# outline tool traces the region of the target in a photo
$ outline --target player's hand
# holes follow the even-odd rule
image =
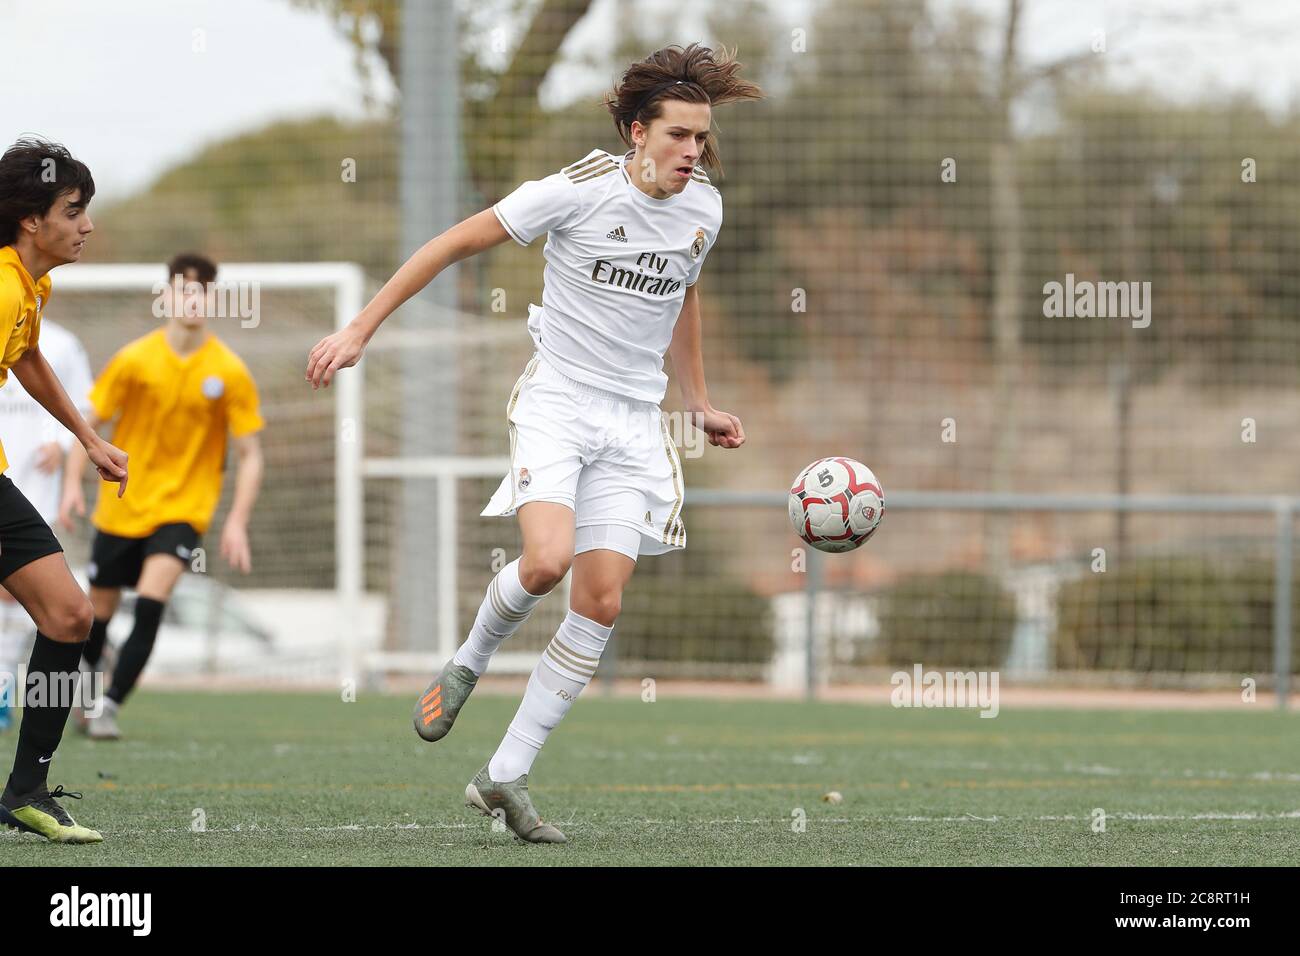
[[[711,407],[706,410],[694,412],[694,423],[708,435],[710,444],[722,448],[738,448],[745,442],[745,434],[739,418],[729,413]]]
[[[330,385],[335,373],[340,369],[355,366],[362,356],[366,342],[365,337],[350,325],[322,339],[311,351],[305,377],[312,383],[314,389]]]
[[[58,518],[60,524],[66,530],[74,530],[75,526],[73,519],[73,514],[84,518],[86,511],[86,506],[83,492],[79,482],[69,487],[65,487],[61,501]]]
[[[240,523],[227,520],[222,533],[220,545],[220,553],[230,566],[246,574],[251,572],[251,553],[246,526]]]
[[[38,448],[36,454],[36,466],[39,471],[48,474],[52,474],[59,468],[63,461],[64,453],[58,442],[47,442]]]
[[[96,435],[91,443],[85,446],[87,455],[103,481],[119,483],[118,494],[119,499],[124,495],[127,484],[127,453]]]

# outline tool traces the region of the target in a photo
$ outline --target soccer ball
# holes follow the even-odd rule
[[[884,498],[880,484],[870,469],[858,461],[844,457],[830,457],[814,461],[799,473],[791,487],[788,499],[789,516],[795,533],[806,542],[819,550],[827,552],[846,552],[856,549],[875,533],[884,515]]]

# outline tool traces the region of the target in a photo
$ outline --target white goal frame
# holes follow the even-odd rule
[[[357,365],[358,374],[336,376],[331,387],[335,390],[335,478],[336,482],[335,545],[336,560],[335,587],[340,609],[333,637],[340,651],[340,679],[354,687],[361,670],[360,658],[364,559],[362,468],[363,361]],[[325,289],[333,292],[334,329],[342,329],[364,306],[365,275],[360,265],[348,262],[313,263],[223,263],[220,268],[221,283],[254,283],[262,289]],[[125,264],[78,264],[62,268],[53,276],[55,297],[59,292],[128,291],[152,293],[158,282],[166,279],[164,263],[129,263]]]

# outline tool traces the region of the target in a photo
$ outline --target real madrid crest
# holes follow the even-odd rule
[[[518,487],[522,490],[527,489],[531,481],[528,469],[524,467],[519,468],[518,483]]]
[[[201,386],[202,394],[210,400],[215,400],[221,397],[224,392],[224,382],[218,375],[210,375],[204,379]]]
[[[693,259],[698,259],[703,250],[705,242],[705,231],[701,228],[697,228],[694,240],[690,248],[690,254]]]

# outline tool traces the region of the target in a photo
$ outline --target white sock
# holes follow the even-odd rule
[[[502,642],[514,633],[545,595],[534,595],[523,588],[519,576],[520,557],[516,559],[502,569],[490,582],[469,635],[454,656],[454,663],[467,667],[479,677],[485,672],[492,656]]]
[[[547,737],[568,711],[581,691],[590,681],[613,629],[569,610],[552,641],[548,644],[530,677],[523,700],[498,749],[489,762],[489,778],[499,782],[509,782],[528,772]]]

